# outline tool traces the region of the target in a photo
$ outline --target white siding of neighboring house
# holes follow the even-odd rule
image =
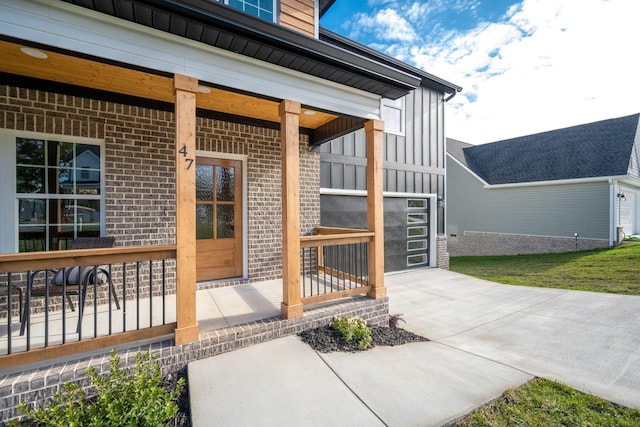
[[[451,235],[463,235],[465,231],[487,232],[538,236],[571,237],[577,232],[581,238],[596,239],[609,239],[610,187],[607,181],[572,184],[529,186],[489,189],[483,188],[484,184],[454,160],[447,158],[447,233]]]

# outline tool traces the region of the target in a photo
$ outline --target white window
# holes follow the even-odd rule
[[[275,18],[276,2],[278,0],[215,0],[224,4],[242,11],[253,16],[258,17],[271,22],[276,22]]]
[[[0,135],[0,155],[3,159],[3,165],[10,169],[6,173],[7,179],[0,180],[0,213],[7,223],[3,225],[3,237],[0,242],[0,253],[59,250],[69,249],[76,236],[101,236],[103,203],[103,161],[102,146],[99,141],[59,136],[14,133]]]
[[[396,100],[394,100],[383,98],[381,108],[381,117],[384,122],[385,132],[395,134],[404,135],[405,109],[405,98],[403,97]]]
[[[420,254],[416,255],[409,255],[407,258],[407,266],[410,267],[427,264],[427,255],[425,254]]]

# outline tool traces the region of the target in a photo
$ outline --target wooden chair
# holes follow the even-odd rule
[[[79,308],[77,331],[79,333],[89,285],[100,285],[108,283],[110,296],[114,301],[117,309],[120,309],[119,303],[111,277],[110,271],[104,266],[95,266],[70,267],[57,270],[39,270],[31,272],[28,278],[26,297],[21,318],[21,326],[20,335],[24,334],[26,326],[29,322],[30,308],[31,299],[41,297],[43,298],[61,296],[66,299],[72,311],[76,311],[70,296],[79,296],[78,304]],[[78,237],[73,242],[72,249],[89,249],[114,247],[115,237]],[[40,285],[34,285],[34,281],[40,273],[44,273],[44,283]]]

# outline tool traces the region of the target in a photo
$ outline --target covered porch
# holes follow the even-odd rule
[[[0,20],[5,28],[0,47],[0,72],[4,77],[1,127],[15,141],[15,135],[57,140],[71,138],[79,145],[90,139],[102,157],[99,171],[103,179],[98,192],[77,199],[93,197],[98,208],[93,233],[118,237],[115,249],[61,250],[60,239],[47,237],[48,252],[19,253],[22,229],[30,218],[1,223],[0,286],[8,291],[0,295],[0,308],[6,311],[0,322],[6,333],[0,353],[1,366],[10,367],[170,335],[176,347],[205,340],[198,310],[205,293],[197,290],[196,169],[198,155],[213,153],[242,161],[247,167],[247,208],[234,224],[241,224],[248,238],[241,242],[244,266],[233,280],[254,284],[266,279],[281,278],[278,300],[280,321],[304,322],[309,305],[365,295],[374,301],[386,299],[383,272],[382,143],[383,123],[379,120],[381,97],[398,98],[420,83],[420,78],[396,67],[356,55],[303,35],[252,19],[214,4],[202,3],[202,10],[156,8],[144,2],[135,2],[140,13],[129,15],[117,7],[109,13],[65,2],[40,3],[11,0],[0,6]],[[363,126],[367,134],[367,230],[322,230],[319,226],[319,159],[308,148]],[[121,310],[97,288],[81,291],[92,297],[77,327],[65,297],[41,302],[40,310],[20,311],[17,288],[27,300],[32,297],[27,277],[34,271],[76,267],[109,266]],[[14,188],[15,176],[8,176],[7,207],[28,196]],[[170,19],[182,25],[156,29],[153,23]],[[62,338],[56,342],[54,322],[61,314]],[[221,36],[210,39],[193,28],[204,28]],[[98,313],[110,315],[106,334]],[[88,226],[75,219],[71,226],[86,231]],[[38,324],[43,326],[42,342],[36,340]],[[272,216],[265,220],[250,217],[266,212]],[[144,313],[147,303],[151,311],[162,308],[162,314]],[[62,165],[45,165],[53,174]],[[46,225],[54,234],[64,227]],[[267,196],[269,201],[251,199],[255,195]],[[16,170],[17,159],[9,167],[3,170]],[[271,186],[262,186],[267,176]]]

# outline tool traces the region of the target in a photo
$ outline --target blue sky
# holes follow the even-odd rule
[[[471,143],[478,144],[640,112],[640,71],[636,44],[640,38],[640,0],[427,0],[337,0],[320,22],[324,27],[425,70],[432,74],[463,87],[463,91],[447,103],[446,128],[447,136]]]

